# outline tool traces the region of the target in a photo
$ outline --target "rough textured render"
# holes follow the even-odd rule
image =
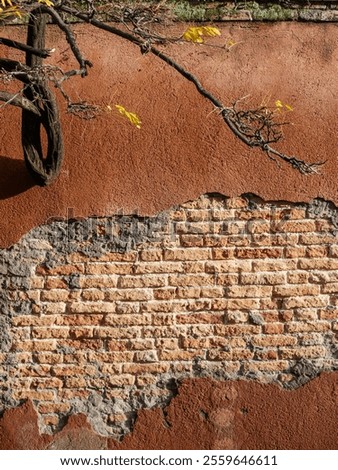
[[[48,433],[60,429],[67,415],[84,412],[98,434],[118,438],[131,431],[137,410],[165,406],[176,393],[179,384],[184,378],[204,377],[223,381],[240,379],[277,384],[288,389],[298,388],[322,372],[338,370],[338,249],[337,210],[333,204],[320,200],[307,204],[265,202],[251,195],[238,198],[228,198],[212,193],[149,218],[119,214],[111,217],[64,221],[52,221],[31,231],[12,247],[1,251],[0,265],[1,339],[1,407],[6,410],[30,398],[38,414],[40,430]]]

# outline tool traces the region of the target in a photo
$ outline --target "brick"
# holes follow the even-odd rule
[[[111,275],[99,276],[93,275],[95,276],[89,276],[81,277],[79,280],[79,284],[81,288],[85,289],[89,289],[93,288],[96,289],[109,288],[113,288],[117,287],[118,277],[117,275]]]
[[[94,338],[112,338],[128,339],[140,337],[140,328],[136,327],[122,328],[124,327],[117,328],[100,326],[100,327],[94,329]]]
[[[195,222],[204,221],[208,221],[210,218],[210,212],[207,210],[197,210],[191,209],[186,211],[186,219],[189,221]]]
[[[284,273],[241,273],[240,280],[241,284],[267,285],[271,285],[286,284],[286,274]]]
[[[283,286],[275,286],[273,289],[273,295],[285,297],[286,296],[316,296],[320,294],[320,287],[317,285],[287,285]]]
[[[298,233],[311,232],[315,232],[316,230],[316,224],[314,220],[287,220],[285,221],[281,221],[278,225],[278,231],[281,232]]]
[[[228,351],[223,351],[218,349],[214,350],[213,351],[212,349],[207,352],[207,359],[210,361],[230,361],[232,358],[232,353]]]
[[[280,358],[285,359],[289,359],[293,360],[305,358],[320,358],[326,356],[326,348],[321,346],[314,346],[310,347],[285,348],[281,348],[279,352]]]
[[[249,362],[243,371],[248,372],[264,372],[268,373],[270,372],[274,373],[278,371],[283,371],[288,369],[289,365],[288,361],[279,360],[275,361],[274,360],[271,360],[267,361],[259,361]]]
[[[76,302],[70,303],[67,309],[68,313],[109,313],[115,311],[115,304],[111,302],[93,302],[87,301],[89,302]]]
[[[151,315],[140,314],[126,315],[120,314],[116,315],[112,314],[107,314],[104,319],[104,325],[118,326],[121,327],[129,326],[146,325],[150,325],[152,321]]]
[[[41,289],[43,288],[45,284],[44,280],[40,277],[31,277],[30,281],[30,285],[31,289]],[[48,277],[47,280],[49,279]]]
[[[133,341],[128,344],[128,348],[135,351],[138,350],[145,350],[154,349],[155,340],[153,338],[151,339],[147,338],[143,339],[138,338],[134,339],[133,340]]]
[[[69,333],[68,328],[64,327],[49,328],[39,327],[33,327],[31,333],[31,338],[34,339],[41,339],[62,338],[67,338]]]
[[[234,336],[251,335],[251,334],[255,335],[260,333],[261,332],[261,328],[260,326],[252,325],[215,325],[215,335]]]
[[[198,350],[202,349],[209,348],[210,341],[209,338],[194,338],[188,337],[190,338],[182,338],[181,341],[181,348],[184,349],[198,349]]]
[[[44,413],[42,414],[51,413],[66,413],[70,410],[71,406],[70,404],[62,403],[41,403],[38,405],[38,409],[39,413]]]
[[[12,325],[15,326],[30,326],[28,327],[37,326],[50,326],[54,324],[55,322],[56,317],[55,317],[51,315],[38,317],[38,316],[29,315],[25,316],[19,316],[13,317],[12,321]]]
[[[314,257],[314,258],[319,257],[327,257],[328,255],[328,251],[329,251],[327,246],[310,246],[312,247],[307,247],[306,252],[306,256],[311,258]]]
[[[177,222],[176,225],[176,233],[181,234],[204,234],[209,232],[210,231],[210,227],[208,222],[196,222],[184,221],[182,222]]]
[[[288,258],[295,258],[304,257],[306,256],[307,248],[304,246],[294,246],[290,247],[286,247],[285,250],[285,257]]]
[[[143,329],[143,333],[145,338],[177,338],[181,336],[179,335],[183,335],[186,336],[187,332],[187,327],[183,326],[178,326],[174,327],[170,326],[172,327],[157,327],[145,328]]]
[[[308,272],[300,271],[295,271],[287,273],[287,282],[291,284],[303,284],[307,283],[309,278],[309,274]]]
[[[271,349],[260,350],[256,351],[255,350],[254,359],[261,361],[269,361],[273,360],[274,361],[278,359],[278,355],[277,350]]]
[[[152,324],[156,326],[164,326],[168,325],[169,326],[173,324],[174,324],[174,315],[172,314],[166,314],[158,313],[152,317]]]
[[[42,291],[41,294],[41,301],[54,302],[66,302],[69,298],[69,291],[62,289],[52,289],[54,290],[46,291]]]
[[[140,303],[138,302],[117,302],[115,303],[116,307],[116,313],[123,314],[130,314],[139,313],[140,311]]]
[[[221,221],[234,218],[234,211],[230,209],[225,209],[222,208],[218,209],[213,209],[211,212],[211,216],[212,220]]]
[[[293,336],[289,335],[281,335],[275,334],[277,335],[259,335],[252,337],[251,342],[253,346],[260,347],[267,347],[288,346],[293,346],[297,344],[297,338]]]
[[[308,320],[317,320],[318,318],[318,314],[317,309],[312,308],[302,308],[294,310],[294,318],[297,320],[303,321]]]
[[[253,261],[252,264],[252,268],[254,272],[271,271],[286,271],[295,270],[297,266],[297,262],[296,260],[288,259],[283,259],[281,260],[277,259],[275,260],[269,260]]]
[[[213,248],[212,251],[212,258],[215,260],[220,260],[231,259],[235,258],[235,248]]]
[[[331,259],[327,258],[327,259],[323,258],[319,259],[315,258],[310,258],[312,259],[300,259],[298,263],[298,267],[299,269],[310,270],[334,270],[338,269],[338,259]]]
[[[84,271],[84,264],[80,264],[76,263],[78,264],[69,264],[65,265],[57,266],[53,268],[49,268],[42,266],[38,266],[36,269],[36,274],[44,275],[48,275],[52,276],[59,275],[64,276],[62,275],[67,275],[83,273]]]
[[[251,259],[258,259],[275,258],[279,258],[283,257],[284,252],[284,248],[275,247],[277,248],[237,248],[236,253],[236,258]]]
[[[249,233],[256,234],[260,234],[270,232],[270,221],[268,220],[260,219],[256,219],[254,220],[249,220],[247,224],[247,230]]]
[[[284,330],[284,325],[281,323],[272,323],[270,324],[264,325],[262,326],[262,330],[264,334],[282,334]]]
[[[91,263],[86,265],[86,274],[94,275],[98,275],[105,274],[103,275],[117,274],[121,275],[122,274],[131,274],[133,269],[133,265],[126,263]]]
[[[15,351],[30,351],[34,352],[41,351],[52,351],[56,349],[56,340],[38,340],[30,341],[24,340],[26,341],[14,341],[13,343],[12,350]]]
[[[169,279],[168,282],[170,286],[182,287],[187,286],[205,286],[214,284],[214,276],[208,275],[188,274],[190,275],[169,275]]]
[[[259,299],[249,298],[234,298],[226,301],[226,308],[230,310],[245,309],[251,310],[254,309],[258,309],[260,304],[260,303]]]
[[[228,323],[234,324],[241,323],[245,323],[248,321],[249,315],[247,312],[239,311],[235,311],[231,312],[227,312],[225,315],[225,322]]]
[[[135,264],[133,270],[135,274],[150,274],[171,273],[179,273],[184,271],[184,267],[182,262],[155,262],[151,263],[149,262],[147,263]]]
[[[199,354],[198,350],[187,351],[185,350],[172,350],[168,351],[164,350],[166,351],[160,351],[159,353],[159,357],[160,361],[189,361]]]
[[[148,375],[146,374],[144,375],[143,375],[136,377],[136,385],[139,387],[143,387],[148,385],[152,385],[156,384],[157,380],[156,376],[152,375]]]
[[[157,363],[159,364],[124,364],[123,367],[123,372],[127,374],[136,374],[134,375],[143,374],[159,374],[168,372],[169,368],[169,364],[161,363],[163,364]]]
[[[178,339],[176,338],[160,338],[155,340],[155,344],[156,348],[163,350],[173,350],[178,349]]]
[[[186,273],[204,273],[205,271],[205,262],[197,262],[193,261],[189,262],[190,261],[185,261],[184,263],[183,261],[184,271]]]
[[[309,245],[318,245],[335,243],[336,241],[336,236],[331,233],[327,232],[323,233],[313,233],[301,234],[299,238],[299,240],[300,244]]]
[[[205,267],[207,273],[235,273],[245,271],[251,271],[251,261],[247,260],[230,260],[228,261],[219,261],[207,262]]]
[[[13,392],[13,398],[16,399],[21,400],[25,400],[29,399],[39,401],[54,401],[55,399],[55,391],[49,390],[35,390],[37,391],[32,390],[22,391]]]
[[[203,247],[204,243],[204,237],[203,237],[200,235],[195,235],[188,234],[184,235],[181,235],[180,239],[181,241],[181,245],[184,247]]]
[[[162,289],[154,289],[153,294],[155,300],[171,300],[175,298],[176,294],[176,289],[174,288],[164,288]]]
[[[238,283],[239,275],[237,274],[221,274],[215,273],[215,284],[217,285],[224,286],[236,284]]]
[[[322,293],[326,294],[330,293],[334,294],[338,294],[338,283],[328,283],[323,285],[322,284],[321,289]]]
[[[64,379],[64,387],[67,388],[75,389],[78,388],[84,388],[87,386],[87,382],[85,378],[83,377],[68,377]]]
[[[318,311],[318,315],[320,320],[338,320],[338,309],[336,308],[330,308],[330,307],[326,309],[321,309]]]
[[[104,298],[104,292],[101,290],[97,289],[93,288],[95,289],[88,289],[83,291],[81,295],[82,299],[85,301],[96,301],[103,300]]]
[[[169,261],[188,261],[207,260],[211,258],[211,250],[208,248],[192,248],[188,249],[170,249],[164,250],[164,260]]]
[[[313,271],[309,273],[309,282],[314,283],[329,283],[338,281],[338,271]]]
[[[52,303],[46,302],[41,305],[41,309],[44,314],[48,315],[63,314],[66,310],[66,303],[62,302],[54,302]],[[38,313],[40,312],[36,312],[34,313]]]
[[[111,304],[115,309],[115,301],[129,301],[133,302],[151,300],[152,298],[152,291],[149,289],[130,289],[110,289],[106,291],[105,296],[105,300],[109,302],[113,302]],[[113,311],[115,310],[110,310]]]
[[[152,250],[144,250],[140,251],[139,256],[142,261],[161,261],[162,259],[162,250],[156,249]]]
[[[272,292],[272,288],[268,286],[253,286],[249,285],[251,286],[232,286],[227,288],[226,291],[226,295],[229,297],[241,298],[248,297],[262,297],[271,296]]]
[[[59,364],[62,362],[63,358],[62,354],[56,353],[40,352],[34,354],[34,360],[39,364],[48,364],[52,365],[55,364]]]
[[[228,237],[224,235],[212,234],[207,234],[203,236],[203,243],[204,247],[222,247],[224,248],[227,244],[228,246]],[[230,248],[231,251],[234,248]]]
[[[100,261],[102,262],[106,261],[113,262],[120,262],[133,263],[137,261],[138,257],[138,252],[134,251],[131,251],[123,253],[115,252],[106,253],[100,257]]]
[[[286,331],[290,333],[307,332],[324,332],[330,330],[330,323],[326,321],[318,321],[316,322],[292,322],[286,325],[285,326]]]
[[[181,311],[183,309],[184,311],[184,308],[187,303],[186,301],[179,301],[175,302],[167,301],[169,302],[163,301],[155,301],[151,302],[150,301],[143,303],[141,306],[141,311],[144,312],[158,312],[162,313],[173,312]]]
[[[89,314],[83,313],[85,314],[79,314],[63,315],[55,318],[55,325],[72,326],[78,326],[80,327],[85,325],[89,326],[94,325],[100,325],[104,317],[104,314]]]
[[[135,352],[134,357],[134,362],[143,363],[155,363],[159,361],[157,351],[153,350],[148,350],[146,351],[139,351]]]
[[[231,354],[231,359],[235,361],[240,360],[249,360],[253,358],[254,354],[251,350],[247,349],[232,349]]]
[[[283,299],[283,308],[286,309],[296,308],[319,307],[326,307],[329,303],[329,297],[324,295],[314,297],[310,296],[296,297],[291,297]]]
[[[324,343],[324,337],[322,334],[318,333],[305,333],[299,335],[299,344],[303,346],[305,346],[320,345]]]
[[[215,298],[222,297],[224,293],[224,291],[223,287],[216,286],[214,287],[204,287],[204,285],[201,289],[200,293],[201,297],[206,298]]]
[[[133,385],[135,381],[135,376],[132,375],[122,374],[118,376],[109,377],[108,381],[109,385],[116,387],[120,387],[129,386]]]
[[[128,288],[132,288],[134,289],[138,288],[157,287],[162,287],[166,286],[167,282],[167,275],[146,275],[142,276],[124,276],[119,278],[118,287],[122,289]]]
[[[223,314],[206,313],[202,312],[200,313],[195,313],[177,314],[176,317],[176,324],[222,324],[223,322]]]

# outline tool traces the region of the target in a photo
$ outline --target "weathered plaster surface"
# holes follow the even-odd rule
[[[216,191],[231,196],[252,192],[267,200],[307,201],[317,197],[338,202],[336,161],[338,143],[337,120],[338,106],[337,79],[338,30],[336,24],[320,24],[284,23],[262,24],[245,22],[221,24],[222,36],[214,41],[221,46],[230,37],[238,43],[229,53],[222,49],[184,44],[167,47],[166,51],[197,75],[205,85],[227,104],[248,95],[247,106],[257,106],[264,102],[273,106],[276,98],[292,105],[294,111],[285,116],[290,123],[285,129],[285,141],[279,147],[286,152],[312,162],[320,160],[327,161],[319,176],[306,177],[283,165],[279,166],[258,151],[246,148],[228,130],[208,103],[197,93],[192,85],[149,54],[141,55],[137,47],[93,29],[81,26],[74,27],[80,44],[94,65],[86,79],[75,78],[68,86],[68,91],[77,99],[83,99],[101,106],[120,104],[139,115],[142,121],[142,129],[136,129],[115,112],[105,112],[94,120],[84,121],[74,116],[64,114],[62,118],[66,149],[66,158],[60,178],[52,187],[43,189],[34,187],[23,165],[20,143],[20,111],[1,109],[0,208],[0,245],[8,246],[33,227],[53,216],[65,218],[70,207],[75,216],[102,215],[122,212],[150,215],[208,192]],[[57,64],[71,67],[69,47],[55,30],[51,30],[47,45],[57,48],[52,60]],[[3,29],[1,34],[22,37],[22,29]],[[176,25],[168,34],[181,34],[186,25]]]

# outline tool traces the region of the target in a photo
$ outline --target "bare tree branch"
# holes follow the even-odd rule
[[[38,108],[30,101],[19,93],[14,94],[4,91],[0,91],[0,101],[6,102],[4,103],[6,104],[16,106],[26,110],[38,116],[42,116]]]
[[[22,43],[12,40],[6,38],[0,37],[0,44],[3,44],[9,47],[17,49],[25,52],[29,52],[43,58],[48,58],[51,54],[51,50],[47,50],[47,49],[43,50],[37,49]]]

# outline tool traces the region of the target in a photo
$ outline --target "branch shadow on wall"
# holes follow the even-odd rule
[[[4,156],[0,155],[0,200],[8,199],[26,191],[31,188],[35,185],[26,168],[25,164],[23,160],[19,160]]]

